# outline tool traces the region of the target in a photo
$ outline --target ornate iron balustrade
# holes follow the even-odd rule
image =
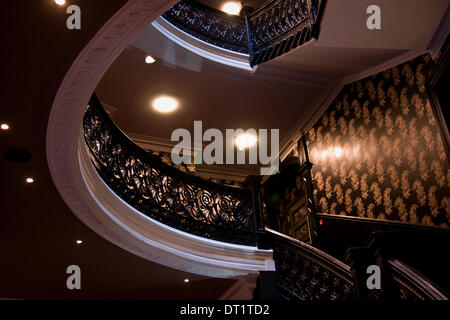
[[[251,42],[250,45],[250,65],[253,66],[275,58],[313,39],[318,37],[318,27],[317,20],[320,6],[323,1],[315,0],[272,0],[256,11],[251,13],[247,18]]]
[[[246,54],[248,53],[248,43],[245,20],[244,17],[228,15],[218,10],[213,9],[203,5],[195,1],[187,0],[182,0],[162,15],[162,17],[173,25],[187,33],[201,40],[222,48],[233,51]]]
[[[273,244],[274,258],[276,266],[276,278],[279,294],[283,297],[290,300],[345,300],[353,298],[353,290],[354,284],[349,267],[338,260],[325,253],[320,250],[295,239],[266,228]]]
[[[222,48],[249,55],[249,62],[251,66],[258,65],[281,55],[318,37],[319,33],[318,19],[325,0],[273,0],[268,2],[262,7],[252,13],[250,8],[244,7],[242,11],[245,16],[234,16],[208,7],[194,0],[182,0],[161,16],[176,27],[201,40]]]
[[[140,148],[125,135],[112,121],[105,112],[95,94],[87,107],[83,121],[84,137],[92,162],[104,182],[121,198],[130,205],[142,213],[162,223],[188,233],[211,239],[232,243],[247,245],[255,245],[256,241],[254,199],[252,190],[214,183],[184,172],[164,163],[156,157]]]

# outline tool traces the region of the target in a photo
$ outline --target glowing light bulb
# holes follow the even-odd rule
[[[255,135],[247,133],[243,133],[243,134],[238,135],[235,140],[235,143],[238,149],[242,151],[243,149],[248,148],[256,144],[257,140],[257,138]]]
[[[5,123],[3,124],[1,124],[0,129],[5,131],[10,129],[9,125]]]
[[[145,61],[147,64],[151,64],[155,62],[156,61],[152,56],[148,55],[145,59]]]
[[[55,3],[60,6],[64,5],[65,4],[65,0],[55,0]]]
[[[161,96],[163,97],[156,98],[153,102],[152,104],[154,109],[159,112],[164,113],[168,113],[172,112],[177,109],[178,105],[178,101],[175,99],[171,97],[165,96]]]
[[[221,10],[226,13],[233,15],[239,15],[240,12],[242,7],[241,8],[241,4],[237,2],[231,1],[232,2],[227,2],[222,6]]]

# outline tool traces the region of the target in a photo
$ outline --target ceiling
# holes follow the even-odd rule
[[[0,31],[5,44],[0,52],[2,64],[0,121],[9,123],[12,130],[0,133],[0,151],[2,155],[9,148],[25,148],[33,154],[31,161],[21,164],[12,163],[0,156],[0,241],[1,263],[0,298],[52,298],[65,299],[80,298],[193,299],[217,299],[235,280],[214,279],[187,274],[145,260],[123,250],[103,239],[78,220],[60,197],[50,177],[45,154],[45,143],[47,124],[53,100],[64,76],[79,53],[102,25],[124,4],[126,0],[70,0],[82,8],[82,30],[70,31],[65,26],[67,16],[65,9],[54,5],[52,0],[28,1],[5,0],[0,2]],[[310,45],[259,67],[254,74],[219,66],[203,59],[196,70],[167,63],[161,58],[151,65],[144,64],[145,55],[150,52],[132,45],[120,55],[99,84],[97,92],[101,100],[115,109],[112,117],[124,131],[168,140],[173,129],[181,127],[191,128],[193,120],[204,120],[204,127],[231,128],[239,127],[280,128],[282,136],[286,136],[296,120],[304,116],[307,109],[317,95],[328,89],[329,84],[343,76],[358,72],[384,62],[412,48],[399,47],[377,48],[340,47],[329,43]],[[179,111],[171,115],[164,116],[154,113],[149,106],[152,96],[165,92],[175,96],[182,102]],[[82,291],[70,291],[65,288],[66,267],[77,263],[82,269]],[[332,40],[333,23],[324,16],[322,31]],[[432,37],[431,27],[427,34],[420,34],[423,44]],[[34,184],[26,185],[23,180],[30,175],[36,180]],[[189,285],[182,283],[185,277],[192,279]],[[74,245],[78,238],[85,242],[80,246]],[[436,11],[432,12],[426,16],[437,18]],[[176,48],[175,44],[167,43],[169,47]]]

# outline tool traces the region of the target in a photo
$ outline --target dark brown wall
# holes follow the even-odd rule
[[[344,87],[330,107],[307,135],[307,142],[311,160],[313,164],[312,175],[314,181],[316,206],[324,213],[382,219],[447,227],[450,219],[450,168],[430,103],[429,95],[426,89],[426,76],[433,66],[430,56],[426,55]],[[341,148],[343,154],[336,153],[335,148]]]

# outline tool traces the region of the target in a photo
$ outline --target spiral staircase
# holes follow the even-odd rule
[[[421,300],[448,300],[445,284],[441,287],[436,283],[443,278],[434,278],[412,258],[412,253],[402,254],[404,247],[389,251],[388,239],[398,237],[405,239],[415,232],[429,239],[436,237],[441,241],[448,241],[448,232],[431,230],[411,230],[395,223],[381,226],[372,223],[373,228],[363,235],[366,245],[355,246],[349,240],[336,255],[330,243],[341,238],[323,240],[320,219],[329,225],[337,222],[316,212],[310,174],[311,164],[306,153],[301,165],[308,190],[307,223],[309,244],[267,227],[262,214],[262,199],[258,178],[241,187],[212,182],[174,168],[138,146],[112,121],[93,91],[100,77],[121,50],[151,21],[158,21],[153,25],[168,33],[179,32],[178,40],[189,35],[192,41],[201,41],[202,49],[238,63],[246,63],[251,68],[266,63],[316,40],[319,36],[319,25],[325,2],[317,0],[287,1],[270,1],[256,10],[244,7],[241,16],[231,17],[193,1],[184,0],[171,7],[163,1],[156,1],[158,5],[144,1],[135,1],[119,12],[111,24],[106,25],[85,49],[69,71],[55,100],[47,134],[47,150],[50,171],[60,193],[73,212],[88,226],[113,243],[141,257],[176,269],[207,276],[237,279],[237,283],[249,283],[223,296],[229,299],[240,297],[257,299],[308,300],[390,299]],[[372,264],[381,269],[381,288],[372,290],[366,288],[367,268]],[[297,144],[306,147],[305,138],[298,138]]]
[[[258,188],[239,188],[227,185],[221,185],[178,170],[140,148],[119,129],[109,117],[96,96],[91,98],[83,119],[83,142],[81,147],[88,156],[86,165],[95,168],[95,172],[111,193],[109,197],[117,197],[117,201],[157,224],[168,233],[172,232],[185,237],[185,241],[202,239],[222,250],[197,253],[189,263],[198,266],[190,270],[210,275],[246,279],[252,274],[257,283],[253,299],[311,300],[388,299],[421,300],[448,300],[445,290],[397,257],[402,257],[401,248],[387,250],[389,243],[399,243],[388,239],[398,237],[405,240],[413,230],[395,230],[395,222],[389,227],[395,231],[373,232],[369,239],[367,247],[352,247],[347,250],[345,260],[347,264],[314,246],[310,245],[264,226],[261,210],[261,199]],[[382,285],[380,289],[369,290],[366,285],[367,275],[366,270],[369,265],[379,266],[382,271]],[[211,259],[214,254],[216,262],[222,260],[222,269],[218,265],[205,267],[204,259]],[[147,234],[147,240],[163,241],[175,248],[167,239],[155,238],[155,234]],[[431,233],[448,240],[448,232],[435,232]],[[234,288],[235,292],[227,298],[238,298],[243,294]],[[252,254],[244,264],[243,252]],[[236,255],[231,261],[229,254],[231,247]],[[166,263],[172,267],[175,260],[167,259]],[[104,192],[98,189],[90,191],[98,194]],[[159,255],[151,257],[161,263]],[[317,219],[317,215],[311,215],[308,219]],[[177,267],[186,268],[177,261]],[[128,225],[138,230],[137,226]],[[256,259],[263,263],[256,264]]]

